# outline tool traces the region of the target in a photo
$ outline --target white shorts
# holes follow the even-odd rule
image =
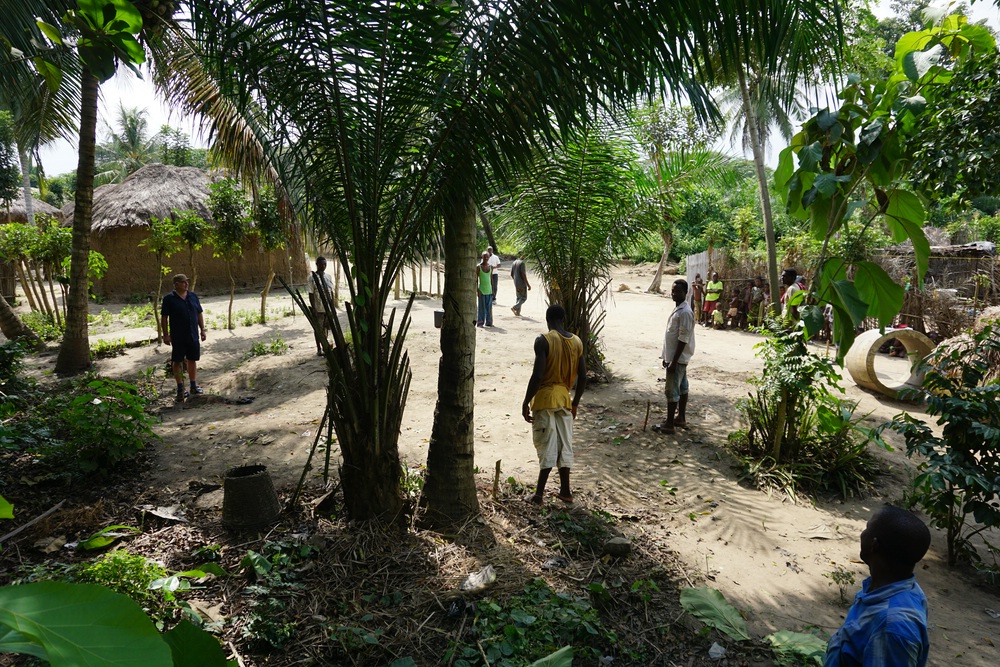
[[[572,467],[574,461],[573,450],[573,416],[570,410],[563,408],[536,410],[532,411],[533,422],[532,427],[533,442],[538,456],[540,469]]]

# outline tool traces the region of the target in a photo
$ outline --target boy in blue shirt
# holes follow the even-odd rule
[[[922,559],[930,545],[930,533],[926,525],[912,513],[887,504],[873,515],[861,535],[861,558],[869,567],[871,576],[865,580],[842,626],[829,641],[823,667],[924,667],[927,662],[929,645],[926,597],[916,581],[913,573],[915,565]]]

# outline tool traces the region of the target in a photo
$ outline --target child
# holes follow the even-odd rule
[[[730,328],[737,328],[739,318],[740,296],[738,289],[734,289],[732,295],[729,306],[729,310],[727,314],[728,322]]]
[[[725,318],[721,309],[716,308],[712,313],[713,323],[715,329],[726,329],[725,322]]]

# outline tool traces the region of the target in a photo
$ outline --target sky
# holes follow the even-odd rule
[[[113,125],[119,106],[123,104],[128,108],[132,107],[146,109],[148,125],[151,134],[155,134],[163,124],[168,124],[190,134],[192,147],[206,147],[205,141],[197,132],[192,119],[183,117],[179,112],[169,109],[156,94],[148,76],[141,80],[125,68],[121,68],[118,74],[110,81],[102,85],[98,122],[98,142],[102,141],[107,135],[109,125]],[[50,177],[75,170],[77,163],[76,143],[61,140],[45,146],[40,153],[45,173]],[[991,0],[977,0],[971,7],[971,15],[973,22],[984,18],[996,29],[1000,30],[1000,8]],[[892,15],[889,0],[882,0],[874,6],[874,13],[881,18]],[[769,162],[776,159],[776,151],[772,151],[775,155],[770,157]],[[738,145],[733,148],[739,150]]]

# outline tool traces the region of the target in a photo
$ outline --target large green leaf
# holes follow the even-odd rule
[[[912,242],[917,266],[918,278],[918,284],[921,285],[928,266],[930,251],[929,243],[921,228],[926,216],[923,204],[915,194],[901,189],[897,189],[889,193],[885,216],[885,221],[894,241],[901,242],[908,238]]]
[[[1,496],[0,497],[0,519],[14,519],[13,510],[13,505]]]
[[[948,56],[947,51],[943,45],[938,44],[925,51],[917,51],[908,53],[902,58],[903,69],[908,78],[912,81],[918,81],[922,79],[929,73],[935,73],[938,82],[943,83],[951,79],[951,74],[942,69],[942,64]]]
[[[0,651],[23,649],[25,640],[41,650],[53,667],[172,667],[171,651],[142,609],[131,599],[101,586],[58,582],[44,582],[0,588],[0,625],[15,632],[0,636]],[[39,652],[28,652],[38,657]]]
[[[890,324],[895,316],[901,309],[904,296],[904,289],[896,283],[892,279],[880,266],[871,262],[864,261],[857,264],[854,282],[859,295],[869,306],[869,315],[877,317],[881,326],[886,326]]]
[[[221,646],[216,638],[204,630],[195,626],[185,620],[162,636],[171,649],[174,667],[224,667],[228,664]]]
[[[773,652],[779,660],[793,660],[797,659],[796,664],[800,661],[804,661],[809,664],[822,665],[828,643],[813,634],[794,632],[786,630],[781,630],[765,637],[772,647]]]
[[[572,646],[565,646],[557,651],[533,663],[530,667],[572,667],[574,654]]]
[[[724,597],[718,590],[707,587],[700,588],[685,588],[681,591],[680,600],[681,605],[687,612],[707,625],[720,631],[737,641],[748,641],[750,637],[744,620],[738,610],[726,601]]]

